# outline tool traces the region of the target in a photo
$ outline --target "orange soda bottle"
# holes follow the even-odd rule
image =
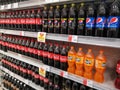
[[[73,46],[71,46],[70,50],[68,52],[68,67],[67,71],[74,74],[75,72],[75,57],[76,53]]]
[[[85,58],[84,54],[85,55],[83,51],[82,52],[82,48],[79,48],[79,49],[76,55],[76,63],[75,61],[76,67],[75,74],[81,76],[83,76],[84,70],[83,72],[84,62],[84,56]]]
[[[84,65],[85,72],[84,73],[84,77],[88,79],[93,79],[93,71],[92,71],[94,67],[94,54],[93,54],[91,49],[88,49],[88,51],[85,56]]]
[[[94,76],[94,80],[101,83],[104,81],[104,74],[106,67],[105,68],[106,64],[106,60],[107,61],[103,51],[102,50],[98,53],[100,54],[96,57],[95,63],[95,67],[96,71]]]

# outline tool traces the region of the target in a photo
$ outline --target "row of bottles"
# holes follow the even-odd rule
[[[82,76],[89,79],[93,79],[93,75],[94,76],[94,80],[98,82],[102,82],[100,83],[104,82],[104,74],[106,67],[106,61],[107,61],[105,56],[102,50],[101,50],[97,56],[96,57],[95,59],[94,55],[95,54],[93,54],[91,49],[88,49],[88,51],[85,55],[84,52],[83,53],[82,48],[79,48],[78,52],[76,54],[76,51],[75,51],[73,46],[71,46],[70,50],[68,52],[68,67],[67,71],[74,74],[81,76]],[[93,74],[93,70],[95,69],[95,74]]]
[[[23,10],[6,12],[1,12],[0,15],[0,28],[8,29],[21,30],[38,32],[41,31],[50,33],[54,33],[78,35],[94,36],[105,37],[120,37],[119,35],[120,31],[119,25],[120,21],[119,16],[120,18],[119,2],[116,0],[113,3],[108,5],[107,3],[103,2],[102,2],[98,5],[99,4],[95,5],[94,3],[86,4],[84,5],[83,3],[80,5],[71,4],[71,6],[67,5],[61,6],[56,6],[55,8],[52,6],[49,7],[51,8],[44,7],[43,11],[41,7],[41,9]],[[108,10],[109,6],[111,8]],[[97,10],[96,7],[96,6],[98,6]]]
[[[0,38],[0,49],[2,49],[3,51],[3,49],[12,51],[18,53],[28,56],[38,59],[44,63],[45,64],[56,67],[57,68],[59,68],[63,70],[67,70],[67,58],[68,46],[66,45],[61,45],[63,44],[59,45],[58,43],[51,43],[53,42],[49,43],[51,42],[47,43],[41,43],[36,40],[38,39],[23,37],[18,36],[6,35],[1,35]]]
[[[11,76],[7,73],[5,73],[3,77],[3,82],[2,82],[4,87],[9,90],[36,90],[31,87],[25,84],[24,82],[17,79]]]

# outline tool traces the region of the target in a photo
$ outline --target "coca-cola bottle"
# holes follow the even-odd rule
[[[21,25],[21,18],[22,12],[21,11],[17,11],[18,15],[17,13],[17,23],[16,28],[17,30],[21,30],[22,26]]]
[[[48,45],[49,44],[45,43],[43,49],[43,62],[44,64],[48,64]]]
[[[49,72],[46,72],[46,75],[44,79],[44,90],[48,90],[49,81],[48,76],[49,78]]]
[[[54,67],[59,68],[60,68],[60,48],[58,44],[56,44],[54,50]]]
[[[5,25],[4,29],[7,29],[8,19],[7,15],[8,17],[8,13],[6,11],[5,16]]]
[[[31,80],[32,78],[32,65],[30,64],[28,64],[27,70],[28,68],[27,72],[28,70],[28,79]]]
[[[28,64],[24,62],[23,65],[23,71],[22,69],[23,75],[22,75],[26,80],[27,78],[27,66]]]
[[[39,85],[40,84],[39,73],[39,68],[37,66],[35,69],[35,73],[34,80],[35,84]]]
[[[41,61],[43,61],[43,43],[39,43],[38,48],[38,59]]]
[[[54,47],[52,43],[51,42],[48,50],[49,51],[48,54],[48,65],[53,66],[54,66],[54,59],[53,61],[54,53]]]
[[[32,39],[29,46],[28,50],[29,52],[29,56],[31,57],[35,56],[31,53],[33,52],[34,42],[35,44],[34,39]]]
[[[49,73],[49,78],[48,76],[49,80],[49,83],[48,90],[53,90],[54,88],[54,74],[53,73]]]
[[[32,70],[31,68],[32,72],[32,79],[31,77],[32,82],[34,82],[35,70],[36,66],[32,66]]]
[[[33,49],[33,57],[37,59],[38,59],[38,48],[37,50],[38,46],[38,41],[36,39],[35,42]]]
[[[26,42],[26,38],[23,38],[21,45],[21,54],[23,54],[24,56],[25,52],[25,48]]]
[[[42,21],[43,19],[42,24],[43,25],[42,30],[44,32],[48,32],[48,14],[47,7],[44,7],[44,9],[42,13]]]
[[[30,39],[27,38],[27,40],[25,46],[25,55],[28,56],[29,56],[29,51],[28,50],[30,43]]]
[[[36,30],[37,32],[41,32],[42,30],[42,14],[40,9],[37,10],[36,19]]]
[[[54,77],[54,90],[61,90],[61,81],[60,76],[56,75]]]
[[[26,14],[25,10],[22,11],[21,20],[21,30],[25,31],[29,29],[27,28],[26,27]]]
[[[17,68],[15,69],[17,69],[16,72],[19,76],[20,74],[20,62],[21,61],[17,60],[16,61]]]

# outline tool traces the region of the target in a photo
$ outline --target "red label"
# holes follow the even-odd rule
[[[84,85],[87,85],[87,79],[84,79],[83,82]]]
[[[54,54],[49,52],[48,54],[48,58],[53,59]]]
[[[23,67],[22,71],[23,73],[27,73],[27,69],[24,69]]]
[[[46,78],[44,78],[44,83],[48,83],[50,81]]]
[[[120,64],[117,64],[117,67],[116,72],[120,74]]]
[[[36,18],[36,24],[38,24],[38,25],[42,24],[42,19],[40,18]]]
[[[34,76],[37,80],[39,78],[39,74],[35,74]]]
[[[54,54],[54,60],[59,61],[60,59],[60,55],[58,54]]]
[[[60,56],[60,62],[67,62],[67,56]]]
[[[17,49],[20,50],[21,48],[21,46],[19,45],[17,45]]]
[[[26,24],[30,24],[29,21],[31,19],[27,18],[26,19]]]
[[[44,77],[40,76],[40,80],[44,80]]]
[[[31,74],[32,76],[32,71],[30,70],[28,70],[28,74]]]
[[[35,74],[36,73],[32,72],[32,76],[35,76]]]
[[[18,24],[21,24],[21,19],[16,19],[16,23]]]
[[[33,51],[33,49],[32,48],[28,48],[28,50],[31,54]]]
[[[42,50],[38,50],[38,55],[41,56],[43,55],[43,51]]]
[[[47,57],[48,56],[48,52],[47,51],[43,51],[43,57]]]
[[[21,24],[26,24],[26,19],[22,18],[21,20]]]
[[[38,54],[38,50],[37,49],[33,49],[33,54]]]
[[[15,24],[16,24],[16,19],[12,19],[12,23]]]
[[[31,18],[30,17],[29,24],[36,24],[36,19],[35,18]]]
[[[21,50],[24,51],[25,49],[25,47],[23,46],[21,46]]]

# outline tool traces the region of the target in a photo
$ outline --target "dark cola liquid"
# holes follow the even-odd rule
[[[46,42],[43,48],[43,62],[44,64],[48,64],[48,44],[47,46]]]
[[[48,65],[53,66],[54,66],[54,58],[53,60],[54,54],[54,48],[52,44],[50,44],[48,51],[49,51],[48,54]]]
[[[34,10],[32,10],[30,17],[30,31],[36,32],[34,31],[36,31],[36,15]]]
[[[39,43],[38,48],[38,59],[41,61],[43,61],[43,43]]]
[[[39,68],[37,66],[35,69],[35,73],[34,80],[35,84],[39,85],[40,84],[39,73]]]

